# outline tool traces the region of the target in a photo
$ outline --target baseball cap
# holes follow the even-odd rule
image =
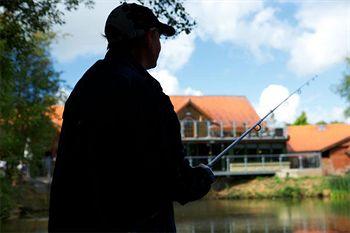
[[[175,34],[175,30],[173,27],[163,23],[161,23],[149,8],[133,3],[123,3],[123,4],[115,8],[109,15],[106,21],[105,28],[105,35],[110,41],[111,37],[113,41],[118,41],[127,39],[131,39],[139,37],[145,34],[145,32],[151,28],[156,28],[160,34],[167,36],[172,36]]]

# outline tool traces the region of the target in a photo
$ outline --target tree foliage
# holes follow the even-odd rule
[[[13,181],[17,179],[17,171],[16,166],[20,160],[31,165],[31,172],[35,174],[37,169],[40,165],[44,152],[52,147],[53,138],[57,135],[57,130],[54,126],[51,119],[54,113],[52,108],[60,99],[59,90],[62,83],[58,73],[54,70],[49,52],[49,47],[54,35],[51,31],[53,24],[63,24],[62,16],[63,14],[59,7],[59,3],[69,10],[76,8],[81,1],[91,5],[90,0],[67,0],[63,1],[55,0],[0,0],[0,117],[0,160],[7,160],[7,175]],[[23,157],[26,151],[28,157]]]
[[[92,6],[92,0],[15,0],[0,0],[0,7],[1,11],[0,22],[0,40],[5,41],[8,47],[18,50],[31,48],[29,44],[35,42],[33,38],[37,32],[47,33],[51,31],[53,25],[58,24],[63,24],[64,22],[63,18],[64,14],[61,7],[64,6],[66,10],[76,9],[80,3],[84,3],[88,6]]]
[[[309,124],[307,120],[307,116],[305,112],[303,111],[299,117],[297,118],[293,124],[294,125],[307,125]]]
[[[314,124],[319,125],[328,125],[326,124],[328,123],[323,120],[317,122]]]
[[[347,67],[347,71],[344,74],[343,80],[341,82],[338,86],[337,88],[337,92],[339,93],[341,97],[345,98],[348,103],[350,104],[350,58],[346,58]],[[350,117],[350,105],[346,108],[345,113],[345,115]]]
[[[59,94],[60,82],[59,75],[53,68],[48,48],[51,38],[40,33],[36,33],[33,38],[33,47],[26,52],[26,56],[18,56],[15,60],[11,61],[13,69],[11,70],[10,77],[6,77],[1,80],[1,86],[0,117],[1,121],[0,130],[0,159],[7,161],[9,174],[12,178],[16,178],[16,166],[20,160],[32,165],[32,172],[36,173],[36,169],[40,165],[44,152],[51,149],[57,130],[52,121],[52,117],[55,114],[52,106],[56,104],[59,99],[58,92]],[[28,156],[23,156],[26,149]]]
[[[167,23],[175,28],[177,34],[184,32],[188,35],[192,30],[196,23],[189,15],[186,11],[183,5],[183,0],[164,0],[160,1],[156,0],[136,0],[141,4],[150,7],[157,16],[158,17],[166,21]],[[123,0],[119,2],[124,2]]]

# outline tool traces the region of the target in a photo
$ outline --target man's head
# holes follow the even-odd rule
[[[120,52],[129,52],[139,60],[146,69],[155,67],[156,65],[160,50],[160,41],[159,39],[160,35],[171,36],[175,34],[175,29],[168,25],[161,23],[149,8],[140,5],[124,3],[113,10],[108,17],[105,26],[105,35],[108,41],[108,49],[118,50]]]

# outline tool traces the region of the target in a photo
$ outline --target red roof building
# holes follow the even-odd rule
[[[250,103],[246,97],[242,96],[170,96],[172,104],[174,105],[174,111],[178,114],[180,119],[188,112],[191,112],[191,110],[197,110],[201,117],[196,120],[202,120],[206,119],[215,122],[222,122],[224,125],[224,127],[232,127],[232,122],[236,122],[236,126],[243,126],[244,123],[249,125],[259,120],[260,119],[253,107]]]
[[[287,143],[288,152],[320,152],[322,155],[322,162],[323,172],[326,174],[341,174],[350,170],[350,149],[350,124],[329,124],[327,125],[315,125],[293,126],[288,126],[288,131],[289,139]]]
[[[260,119],[253,107],[247,98],[243,96],[170,96],[171,101],[177,114],[181,124],[181,132],[185,149],[190,156],[200,156],[215,155],[219,153],[230,144],[235,138],[239,136],[249,127]],[[231,155],[235,155],[280,154],[286,152],[286,144],[287,138],[282,128],[269,132],[263,123],[264,130],[260,132],[254,131],[238,145],[227,153]]]

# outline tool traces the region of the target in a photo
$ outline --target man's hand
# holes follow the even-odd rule
[[[178,195],[176,199],[174,199],[183,205],[191,201],[194,201],[202,198],[209,192],[211,188],[211,184],[215,182],[215,177],[210,167],[203,164],[193,167],[189,166],[187,172],[182,178],[181,182],[176,183],[179,184],[177,189]]]
[[[210,167],[207,166],[203,164],[201,164],[193,168],[196,174],[193,186],[194,186],[198,196],[196,199],[202,198],[204,196],[209,192],[211,188],[211,184],[214,183],[215,179],[215,177]]]
[[[211,184],[215,182],[215,176],[212,170],[209,166],[206,165],[201,163],[201,164],[196,167],[203,169],[206,173],[208,177],[208,182]]]

